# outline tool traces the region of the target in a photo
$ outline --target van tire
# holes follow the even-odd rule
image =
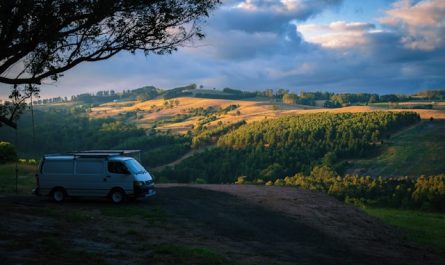
[[[112,202],[116,204],[122,203],[125,199],[126,197],[125,193],[122,189],[118,188],[115,188],[110,191],[109,197]]]
[[[67,196],[66,191],[62,188],[54,188],[51,193],[51,198],[54,202],[59,203],[63,202],[66,198]]]

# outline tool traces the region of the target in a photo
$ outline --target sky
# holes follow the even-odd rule
[[[263,0],[223,0],[223,4],[210,15],[203,27],[207,36],[204,40],[191,43],[170,55],[150,55],[121,53],[106,61],[82,64],[68,71],[58,82],[41,86],[41,97],[64,96],[110,89],[117,91],[151,85],[166,89],[193,83],[209,88],[221,89],[227,87],[244,90],[285,89],[292,91],[368,92],[381,94],[392,93],[411,93],[426,89],[445,88],[445,0]],[[9,91],[8,86],[0,85],[0,95],[5,96]]]

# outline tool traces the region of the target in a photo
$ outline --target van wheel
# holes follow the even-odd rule
[[[110,193],[110,195],[109,196],[112,202],[118,204],[123,202],[125,198],[125,193],[120,189],[113,189]]]
[[[53,201],[58,203],[63,202],[66,198],[66,193],[64,189],[62,188],[57,188],[52,191],[51,196]]]

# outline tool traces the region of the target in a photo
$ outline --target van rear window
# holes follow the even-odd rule
[[[77,160],[76,167],[76,173],[79,174],[102,174],[104,171],[104,164],[103,160]]]
[[[73,174],[73,161],[64,161],[50,160],[46,160],[43,165],[43,172],[49,174]]]

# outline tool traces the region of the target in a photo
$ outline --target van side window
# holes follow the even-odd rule
[[[47,174],[73,174],[73,161],[64,160],[60,161],[56,160],[46,160],[43,164],[43,172]]]
[[[110,173],[123,174],[129,174],[129,172],[127,168],[122,162],[116,161],[109,161],[108,164],[108,170]]]
[[[104,167],[103,160],[78,160],[76,164],[76,170],[77,174],[94,175],[103,174],[104,170],[103,165]]]

